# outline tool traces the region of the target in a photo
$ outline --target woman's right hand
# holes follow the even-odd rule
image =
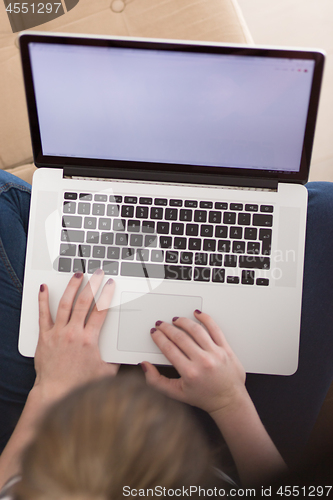
[[[241,364],[228,344],[221,330],[209,315],[195,310],[194,315],[203,325],[187,318],[174,318],[172,325],[165,322],[157,321],[151,332],[154,341],[161,351],[177,370],[180,375],[179,379],[170,379],[159,374],[158,370],[151,364],[145,361],[142,365],[148,383],[169,396],[191,405],[199,407],[211,414],[236,408],[241,400],[250,398],[245,388],[245,372]]]

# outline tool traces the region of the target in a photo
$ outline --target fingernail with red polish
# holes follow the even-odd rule
[[[147,371],[147,368],[144,363],[140,363],[140,365],[144,373],[148,372]]]
[[[199,314],[203,313],[199,310],[197,309],[196,308],[195,313]]]
[[[110,277],[106,283],[108,285],[110,285],[115,281],[111,278]]]
[[[180,318],[178,317],[174,317],[172,320],[172,322],[174,322],[178,320]]]
[[[40,288],[40,292],[43,292],[45,288],[43,283],[42,285],[41,283]]]
[[[74,274],[74,277],[79,279],[80,278],[84,275],[83,274],[82,272],[78,272]]]
[[[150,332],[152,335],[155,331],[156,333],[156,328],[152,328],[150,331]]]
[[[158,326],[160,326],[162,323],[163,322],[159,320],[157,321],[156,321],[155,325]]]

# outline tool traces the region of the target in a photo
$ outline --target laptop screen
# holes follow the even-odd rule
[[[28,45],[42,153],[43,157],[60,157],[70,159],[110,160],[151,164],[198,166],[201,172],[205,169],[240,169],[287,173],[297,173],[300,169],[315,66],[315,58],[271,56],[202,51],[174,50],[119,46],[99,46],[70,43],[52,43],[31,41]]]

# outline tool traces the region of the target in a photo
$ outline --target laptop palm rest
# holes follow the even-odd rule
[[[202,297],[198,296],[190,296],[157,294],[151,293],[143,295],[133,292],[123,292],[121,300],[120,315],[118,335],[118,350],[122,351],[156,353],[160,353],[160,351],[152,339],[150,333],[151,328],[154,327],[156,321],[161,320],[171,323],[174,316],[179,315],[194,319],[193,312],[196,309],[202,310]]]

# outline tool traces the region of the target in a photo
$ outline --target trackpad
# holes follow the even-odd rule
[[[195,309],[202,310],[202,297],[198,296],[187,296],[175,295],[155,294],[151,293],[142,295],[138,293],[128,292],[122,292],[121,301],[118,340],[118,350],[123,351],[151,353],[160,353],[160,351],[151,338],[150,330],[158,319],[171,323],[173,317],[178,316],[183,316],[194,319],[193,314]]]

